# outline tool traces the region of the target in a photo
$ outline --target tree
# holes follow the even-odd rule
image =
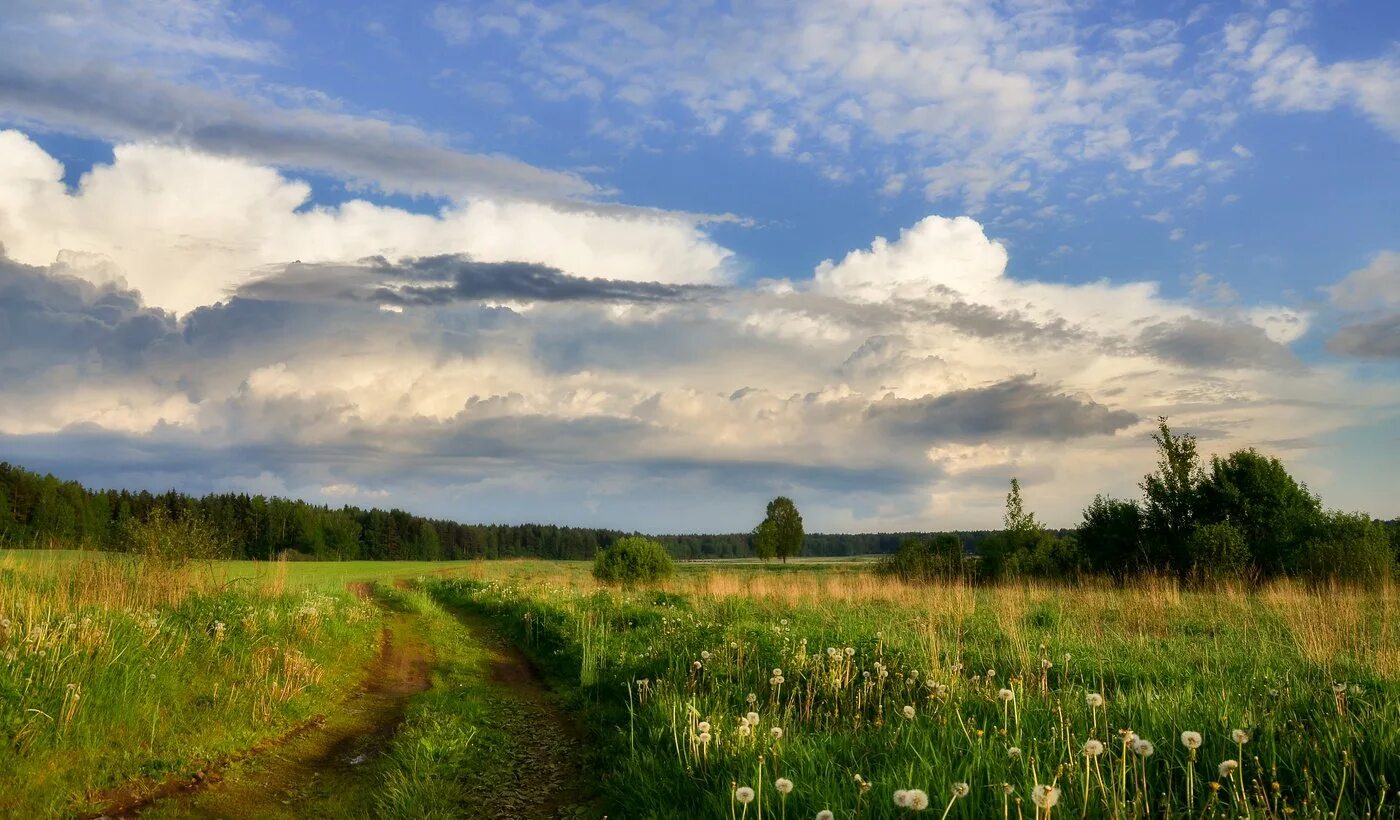
[[[1187,542],[1191,565],[1190,575],[1195,581],[1207,582],[1242,579],[1248,576],[1252,568],[1251,554],[1245,537],[1239,528],[1228,522],[1202,524],[1195,529]]]
[[[1316,535],[1302,546],[1298,558],[1298,569],[1313,582],[1344,580],[1376,585],[1388,582],[1394,574],[1396,560],[1390,544],[1386,526],[1364,514],[1333,512],[1324,515]]]
[[[1158,417],[1158,432],[1151,436],[1158,446],[1159,456],[1157,472],[1146,476],[1141,486],[1144,493],[1143,514],[1151,563],[1160,568],[1172,568],[1184,577],[1190,570],[1188,542],[1194,530],[1198,490],[1203,477],[1199,466],[1195,437],[1190,434],[1177,435],[1169,428],[1167,417]]]
[[[1007,496],[1004,518],[1005,531],[1016,533],[1031,533],[1041,529],[1040,525],[1035,519],[1034,513],[1025,513],[1018,477],[1012,477],[1010,483],[1010,491]]]
[[[1197,491],[1197,523],[1227,523],[1237,528],[1249,552],[1253,565],[1265,576],[1277,575],[1296,567],[1302,546],[1316,534],[1323,521],[1320,500],[1292,478],[1278,459],[1264,456],[1251,448],[1213,459],[1210,474],[1204,478]]]
[[[765,520],[754,530],[755,540],[755,550],[758,556],[765,560],[778,557],[785,563],[788,557],[800,554],[803,546],[804,534],[802,518],[791,499],[781,495],[768,503]]]
[[[1145,560],[1143,549],[1143,520],[1142,509],[1135,501],[1117,499],[1097,494],[1093,501],[1083,512],[1083,519],[1076,532],[1078,544],[1091,571],[1106,573],[1120,580],[1139,570]]]

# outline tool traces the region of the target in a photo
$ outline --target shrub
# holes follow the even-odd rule
[[[626,584],[657,581],[668,577],[674,572],[671,558],[660,543],[640,536],[628,536],[618,540],[610,546],[599,551],[595,558],[593,573],[595,578],[606,583],[621,583]]]
[[[1297,568],[1302,575],[1315,582],[1334,581],[1351,581],[1367,583],[1382,583],[1391,578],[1395,567],[1395,560],[1385,525],[1363,514],[1333,512],[1325,515],[1317,535],[1303,546]]]
[[[1199,581],[1212,581],[1244,578],[1251,571],[1251,558],[1250,551],[1240,530],[1230,523],[1216,523],[1199,526],[1189,538],[1188,547],[1193,577]]]
[[[895,576],[906,582],[921,582],[962,577],[964,570],[964,552],[961,541],[956,535],[946,533],[935,537],[932,543],[917,539],[905,539],[900,545],[896,553],[881,560],[877,568],[880,573]]]

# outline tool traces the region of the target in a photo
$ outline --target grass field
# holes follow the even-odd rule
[[[1396,817],[1393,785],[1400,780],[1400,597],[1394,590],[1311,590],[1293,585],[1191,593],[1163,580],[1126,588],[908,586],[874,576],[867,561],[687,564],[661,587],[626,591],[595,586],[585,563],[516,561],[457,564],[212,564],[157,571],[124,560],[77,553],[12,552],[0,556],[0,723],[9,741],[0,751],[0,807],[13,816],[82,815],[169,777],[227,767],[229,781],[262,784],[257,748],[328,712],[362,685],[387,632],[420,645],[432,688],[406,694],[375,758],[340,781],[321,770],[312,776],[349,787],[300,788],[290,806],[243,816],[547,816],[799,818],[924,816],[993,817]],[[157,801],[148,811],[178,817],[259,789],[218,785],[192,803]],[[547,696],[507,645],[522,647],[554,690]],[[380,583],[372,601],[347,591],[347,583]]]

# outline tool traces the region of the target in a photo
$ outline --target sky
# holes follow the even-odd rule
[[[805,0],[801,2],[318,2],[6,0],[0,43],[0,458],[100,487],[259,492],[483,522],[542,522],[666,532],[747,531],[775,494],[793,496],[810,531],[894,531],[999,527],[1008,480],[1019,476],[1027,507],[1052,526],[1072,526],[1095,493],[1133,498],[1155,459],[1150,435],[1159,415],[1198,437],[1204,455],[1253,446],[1279,458],[1331,508],[1400,516],[1394,462],[1400,451],[1400,4],[1383,0],[1116,2],[1041,0]]]

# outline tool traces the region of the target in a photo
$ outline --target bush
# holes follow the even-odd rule
[[[1188,546],[1193,578],[1198,581],[1217,581],[1244,578],[1252,570],[1250,550],[1241,531],[1230,523],[1216,523],[1199,526],[1189,538]]]
[[[660,543],[640,536],[629,536],[620,539],[597,553],[593,570],[594,577],[602,582],[626,584],[657,581],[669,577],[673,571],[673,564],[669,555]]]
[[[1338,581],[1350,581],[1372,584],[1385,582],[1391,578],[1395,567],[1395,559],[1385,525],[1363,514],[1333,512],[1326,515],[1317,535],[1303,546],[1297,568],[1302,575],[1315,582]]]
[[[964,550],[960,539],[955,535],[945,533],[935,537],[932,543],[917,539],[905,539],[900,545],[896,553],[881,560],[876,570],[883,574],[896,576],[907,582],[925,582],[937,580],[959,578],[964,574]]]

